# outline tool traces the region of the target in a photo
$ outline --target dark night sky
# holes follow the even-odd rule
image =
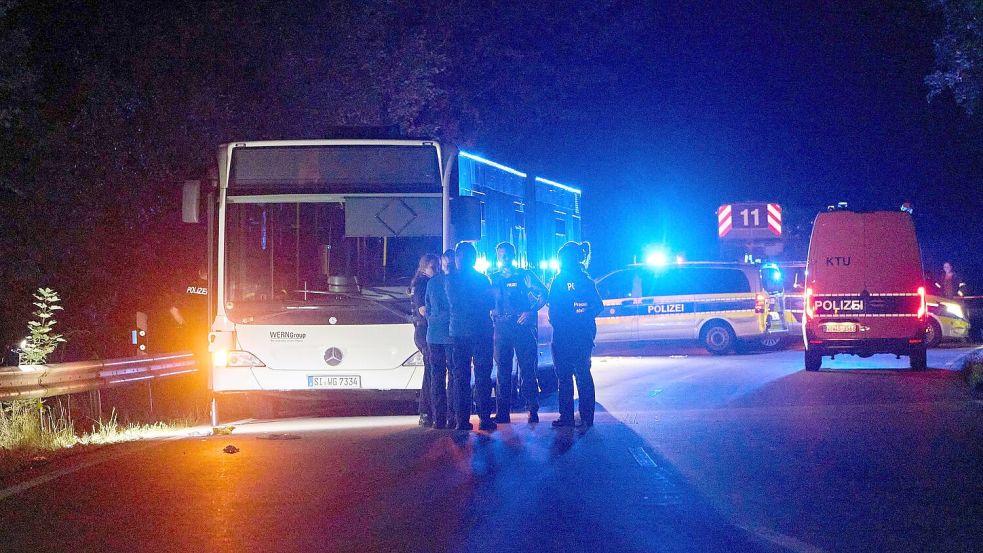
[[[742,200],[776,200],[796,210],[789,224],[806,222],[823,206],[845,199],[855,207],[896,209],[904,199],[914,201],[926,262],[932,268],[944,257],[952,257],[958,265],[980,268],[971,251],[981,234],[971,214],[983,206],[976,196],[977,153],[968,146],[963,117],[947,99],[928,104],[923,79],[933,66],[932,39],[938,31],[939,19],[918,2],[894,7],[885,3],[724,3],[691,5],[658,3],[653,26],[637,37],[644,45],[642,57],[618,60],[619,97],[598,98],[587,93],[581,100],[585,118],[593,123],[542,130],[542,143],[517,145],[489,140],[492,153],[507,158],[527,157],[549,177],[584,185],[587,231],[600,247],[598,269],[627,261],[646,244],[663,242],[695,259],[716,253],[714,210],[719,203]]]

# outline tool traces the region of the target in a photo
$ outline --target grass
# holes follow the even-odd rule
[[[972,391],[979,395],[983,395],[983,349],[978,349],[968,356],[963,367],[963,372]]]
[[[54,406],[46,405],[37,400],[19,400],[0,404],[0,449],[9,452],[49,452],[73,447],[77,445],[95,445],[115,443],[162,436],[182,428],[193,426],[194,417],[164,422],[145,423],[119,422],[115,410],[108,420],[96,421],[89,432],[78,432],[70,414],[60,403]]]

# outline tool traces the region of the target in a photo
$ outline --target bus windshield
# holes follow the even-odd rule
[[[429,235],[424,231],[429,228],[440,229],[440,213],[427,213],[418,207],[415,219],[430,221],[414,225],[406,222],[413,207],[398,199],[379,205],[367,204],[375,217],[366,216],[366,206],[358,203],[231,203],[227,205],[225,284],[225,305],[228,316],[238,323],[303,324],[370,324],[405,323],[408,310],[406,289],[416,269],[420,256],[426,253],[439,253],[441,245],[439,233]],[[418,232],[386,236],[371,235],[374,228],[364,222],[370,218],[375,225],[400,230],[417,228]],[[347,282],[349,286],[339,287],[338,282]]]

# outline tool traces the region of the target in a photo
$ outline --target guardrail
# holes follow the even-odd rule
[[[16,399],[41,398],[99,390],[108,387],[163,378],[196,372],[198,368],[193,353],[181,353],[103,360],[0,368],[0,401]]]

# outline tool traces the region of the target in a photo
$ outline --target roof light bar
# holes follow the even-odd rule
[[[460,151],[458,155],[495,168],[512,174],[523,178],[527,178],[527,174],[498,163],[464,151]]]
[[[535,177],[535,181],[545,184],[557,187],[564,190],[577,194],[582,194],[582,190],[566,185],[550,180],[540,177]]]

